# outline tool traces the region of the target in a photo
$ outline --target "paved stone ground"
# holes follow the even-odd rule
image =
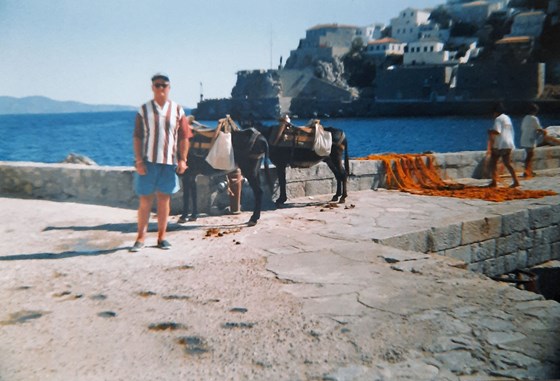
[[[171,251],[155,249],[155,219],[147,248],[136,254],[127,252],[135,237],[135,211],[91,205],[8,198],[0,198],[3,221],[0,225],[0,380],[338,380],[466,380],[547,379],[560,378],[560,303],[462,269],[462,262],[446,257],[392,248],[373,241],[487,214],[545,204],[559,204],[560,196],[498,204],[481,201],[415,196],[391,190],[353,192],[345,205],[328,206],[327,196],[292,200],[285,209],[265,211],[257,227],[246,227],[249,212],[238,216],[205,217],[186,225],[170,224]],[[560,189],[557,173],[547,174],[521,184],[525,189]]]

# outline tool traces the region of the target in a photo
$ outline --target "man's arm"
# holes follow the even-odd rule
[[[190,140],[189,140],[192,136],[190,125],[187,118],[184,115],[181,119],[181,125],[179,130],[178,139],[178,161],[177,174],[183,174],[188,167],[187,161],[190,144]]]
[[[494,145],[494,141],[497,135],[500,133],[495,130],[491,129],[492,130],[488,130],[487,152],[488,156],[491,152],[492,148]]]
[[[143,138],[142,119],[139,113],[136,116],[134,133],[133,138],[133,148],[135,159],[135,167],[137,171],[140,175],[146,175],[146,170],[143,159],[143,146],[142,148]]]

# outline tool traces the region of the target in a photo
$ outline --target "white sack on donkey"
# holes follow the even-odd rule
[[[315,137],[313,149],[316,154],[320,156],[329,156],[331,152],[332,142],[332,136],[329,131],[325,131],[322,125],[318,123],[315,123]]]
[[[235,169],[235,164],[233,148],[232,143],[231,133],[227,133],[220,131],[217,137],[209,151],[206,160],[213,168],[220,170],[230,171]]]

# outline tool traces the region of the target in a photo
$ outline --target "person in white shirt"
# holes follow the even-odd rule
[[[511,151],[515,148],[514,139],[514,134],[513,125],[510,117],[505,114],[504,106],[499,102],[493,109],[494,125],[488,132],[488,154],[490,157],[490,168],[492,179],[489,187],[497,187],[498,174],[497,167],[497,161],[501,158],[505,166],[509,172],[513,180],[511,187],[517,187],[520,185],[516,174],[511,162]]]
[[[534,149],[537,145],[538,137],[544,135],[540,122],[537,116],[539,108],[536,104],[532,103],[529,106],[529,112],[522,121],[521,128],[520,146],[525,149],[526,155],[524,165],[524,177],[529,178],[534,176],[534,172],[532,170],[532,162],[534,155]]]

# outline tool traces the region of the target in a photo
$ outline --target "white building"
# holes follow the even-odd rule
[[[366,46],[370,41],[381,39],[382,32],[385,28],[385,24],[373,24],[360,29],[357,33],[357,37],[361,38]]]
[[[391,23],[392,37],[400,41],[405,42],[417,41],[419,37],[419,26],[424,25],[429,23],[430,10],[420,10],[412,8],[407,8],[400,12],[398,17],[391,19]]]
[[[332,24],[323,24],[311,28],[306,31],[306,37],[300,40],[299,45],[296,50],[290,51],[290,56],[286,62],[285,68],[292,69],[308,67],[311,62],[318,60],[330,61],[335,57],[341,57],[350,51],[353,42],[356,38],[361,28],[355,26]]]
[[[467,63],[470,57],[475,55],[477,51],[477,44],[473,42],[469,44],[469,48],[462,57],[457,57],[457,52],[444,50],[444,43],[440,41],[432,39],[424,39],[414,42],[408,43],[405,49],[403,57],[403,65],[434,65]]]
[[[450,29],[442,29],[439,24],[435,23],[428,23],[430,24],[420,25],[419,28],[419,39],[437,39],[443,42],[447,42],[450,37]]]
[[[305,39],[300,40],[300,48],[327,48],[340,49],[348,51],[361,28],[355,26],[334,24],[324,24],[315,26],[307,30]]]
[[[405,48],[406,44],[402,43],[395,39],[391,38],[385,38],[369,42],[365,50],[365,54],[372,56],[385,56],[383,57],[394,55],[403,55]]]
[[[452,3],[448,2],[446,9],[453,19],[455,20],[480,26],[483,25],[492,12],[504,10],[507,6],[508,2],[507,0],[482,0],[480,1],[474,1],[466,3]]]
[[[414,65],[437,64],[442,64],[449,61],[449,51],[444,51],[444,45],[442,42],[435,40],[429,40],[425,39],[414,42],[409,42],[405,48],[403,59],[403,65]]]
[[[529,12],[522,12],[515,16],[509,36],[525,36],[538,37],[541,35],[546,17],[545,13],[541,11],[533,11]]]

